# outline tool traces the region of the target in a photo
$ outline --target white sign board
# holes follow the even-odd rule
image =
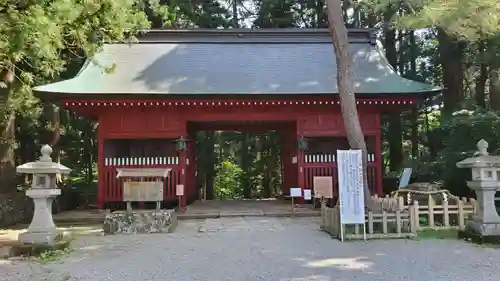
[[[293,197],[302,197],[302,189],[300,188],[290,188],[290,196]]]
[[[404,188],[408,186],[409,184],[410,179],[412,172],[412,168],[404,168],[403,172],[399,180],[399,184],[398,189]]]
[[[123,183],[123,201],[128,202],[135,202],[133,201],[142,202],[152,202],[163,201],[163,181],[153,182],[142,182],[130,181]]]
[[[312,200],[312,190],[308,189],[304,189],[304,200]]]
[[[340,219],[341,224],[365,224],[365,211],[363,181],[362,158],[362,154],[361,150],[337,150],[337,156],[339,191]]]
[[[176,185],[176,196],[184,196],[184,186],[185,185],[180,184]]]

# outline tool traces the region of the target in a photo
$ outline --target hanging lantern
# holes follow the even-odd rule
[[[187,149],[187,139],[185,139],[182,135],[181,138],[176,140],[176,147],[177,151],[186,151]]]
[[[302,137],[301,137],[298,142],[298,145],[299,149],[304,151],[308,149],[308,140],[306,138]]]

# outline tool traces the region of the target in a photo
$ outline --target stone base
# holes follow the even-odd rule
[[[63,238],[63,232],[56,230],[55,230],[51,232],[27,232],[19,234],[18,240],[23,244],[28,245],[54,245],[58,242]]]
[[[111,234],[122,233],[126,234],[147,233],[166,233],[173,232],[177,225],[177,218],[174,210],[137,210],[129,212],[124,212],[120,211],[105,215],[105,217],[103,229],[105,234]]]
[[[46,245],[38,244],[19,244],[10,246],[8,253],[2,258],[17,257],[22,256],[26,257],[31,256],[37,256],[44,252],[52,250],[62,250],[70,246],[70,241],[66,240],[60,240],[51,245],[45,244]]]
[[[486,223],[479,221],[478,217],[473,217],[472,220],[468,221],[465,229],[469,231],[470,232],[478,234],[482,236],[500,236],[500,223]]]
[[[458,237],[459,239],[463,239],[479,244],[500,244],[500,235],[482,235],[473,231],[469,229],[465,229],[467,230],[459,230],[458,233]]]

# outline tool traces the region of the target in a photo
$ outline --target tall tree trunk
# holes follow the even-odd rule
[[[231,4],[232,4],[232,26],[233,28],[237,28],[239,27],[238,18],[238,0],[233,0]]]
[[[480,64],[479,69],[479,73],[476,78],[475,89],[475,97],[476,105],[480,107],[485,108],[486,107],[485,96],[485,92],[486,82],[488,78],[487,67],[486,63],[483,61]],[[480,41],[478,50],[479,52],[479,56],[480,56],[482,60],[484,60],[484,58],[485,46],[484,41]]]
[[[419,155],[418,156],[419,149],[418,144],[419,146],[418,124],[418,120],[419,112],[416,106],[411,109],[410,121],[411,123],[411,139],[412,155],[411,155],[413,159],[417,159]],[[417,80],[417,68],[416,64],[417,56],[417,48],[415,35],[415,31],[411,30],[409,35],[410,59],[410,71],[409,75],[412,80]]]
[[[363,157],[363,173],[365,200],[365,204],[370,210],[372,207],[371,193],[368,186],[367,177],[367,147],[360,123],[356,105],[354,83],[354,74],[352,69],[353,61],[348,39],[348,33],[343,21],[343,17],[340,0],[327,0],[327,8],[326,8],[330,31],[337,62],[337,81],[340,100],[340,106],[347,137],[349,144],[352,149],[358,149],[362,150]]]
[[[498,69],[492,69],[491,67],[490,72],[490,89],[489,93],[490,99],[490,103],[491,109],[496,111],[500,111],[500,74]]]
[[[0,191],[5,193],[14,191],[16,190],[15,151],[15,145],[16,141],[15,137],[16,119],[16,113],[14,109],[10,108],[9,104],[9,100],[14,90],[14,69],[6,71],[4,80],[7,85],[4,89],[0,88],[0,103],[1,109],[5,115],[6,118],[1,126],[0,153]]]
[[[443,29],[439,28],[438,33],[439,46],[438,44],[440,63],[442,67],[443,79],[443,85],[445,88],[443,91],[443,117],[449,117],[456,110],[458,109],[463,98],[463,71],[462,67],[463,57],[463,52],[461,44],[457,40],[457,39],[447,34]]]
[[[251,168],[252,164],[251,145],[252,139],[249,132],[243,132],[242,135],[243,138],[241,148],[241,163],[242,163],[241,167],[243,171],[242,180],[242,188],[243,198],[251,198],[252,193],[251,178]]]
[[[205,176],[205,184],[206,200],[210,200],[214,199],[214,181],[216,174],[215,166],[216,164],[216,155],[214,150],[215,148],[215,136],[216,132],[212,131],[207,131],[203,142],[203,146],[205,153],[203,154],[206,159]]]
[[[389,115],[388,133],[387,137],[389,150],[389,166],[391,171],[398,171],[403,161],[402,134],[402,129],[401,112],[391,112]],[[386,26],[384,33],[384,46],[387,59],[389,63],[395,70],[399,68],[401,72],[401,65],[398,65],[398,56],[395,43],[396,39],[396,30]],[[385,15],[386,19],[384,20],[389,20],[392,15]],[[401,47],[401,32],[399,32],[400,49]]]

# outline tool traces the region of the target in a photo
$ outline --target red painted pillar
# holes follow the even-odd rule
[[[184,150],[180,150],[179,153],[179,158],[181,171],[180,180],[180,184],[184,185],[184,194],[181,198],[181,203],[180,201],[181,208],[185,208],[187,204],[186,203],[186,197],[189,193],[187,189],[188,187],[186,180],[188,178],[186,177],[187,171],[186,172],[187,164],[187,152]]]
[[[98,126],[97,139],[98,153],[97,157],[98,167],[98,178],[97,187],[98,191],[97,198],[97,205],[98,209],[103,209],[104,207],[105,181],[104,172],[105,174],[104,167],[104,159],[105,155],[104,154],[104,142],[103,133],[101,127],[102,126]]]
[[[298,144],[300,140],[302,137],[301,135],[297,135],[296,149],[297,153],[297,160],[298,178],[297,187],[304,189],[306,188],[305,180],[304,159],[304,151],[300,149]],[[304,202],[304,198],[302,197],[296,201],[300,204]]]
[[[186,165],[187,165],[186,169],[187,175],[187,199],[192,200],[194,200],[196,195],[196,165],[197,167],[196,160],[196,150],[195,139],[194,141],[195,136],[191,135],[190,136],[190,141],[188,142],[187,161]]]
[[[282,152],[281,159],[283,167],[283,174],[282,195],[289,195],[289,189],[295,185],[296,180],[294,180],[295,172],[295,164],[292,163],[292,157],[295,156],[295,152],[293,148],[294,142],[293,134],[285,130],[286,131],[282,131]]]
[[[383,166],[382,147],[382,143],[380,125],[380,119],[378,115],[378,120],[377,125],[378,123],[378,129],[376,135],[375,157],[376,168],[377,178],[376,183],[377,181],[376,191],[378,196],[383,196],[383,189],[382,185],[383,175]]]

